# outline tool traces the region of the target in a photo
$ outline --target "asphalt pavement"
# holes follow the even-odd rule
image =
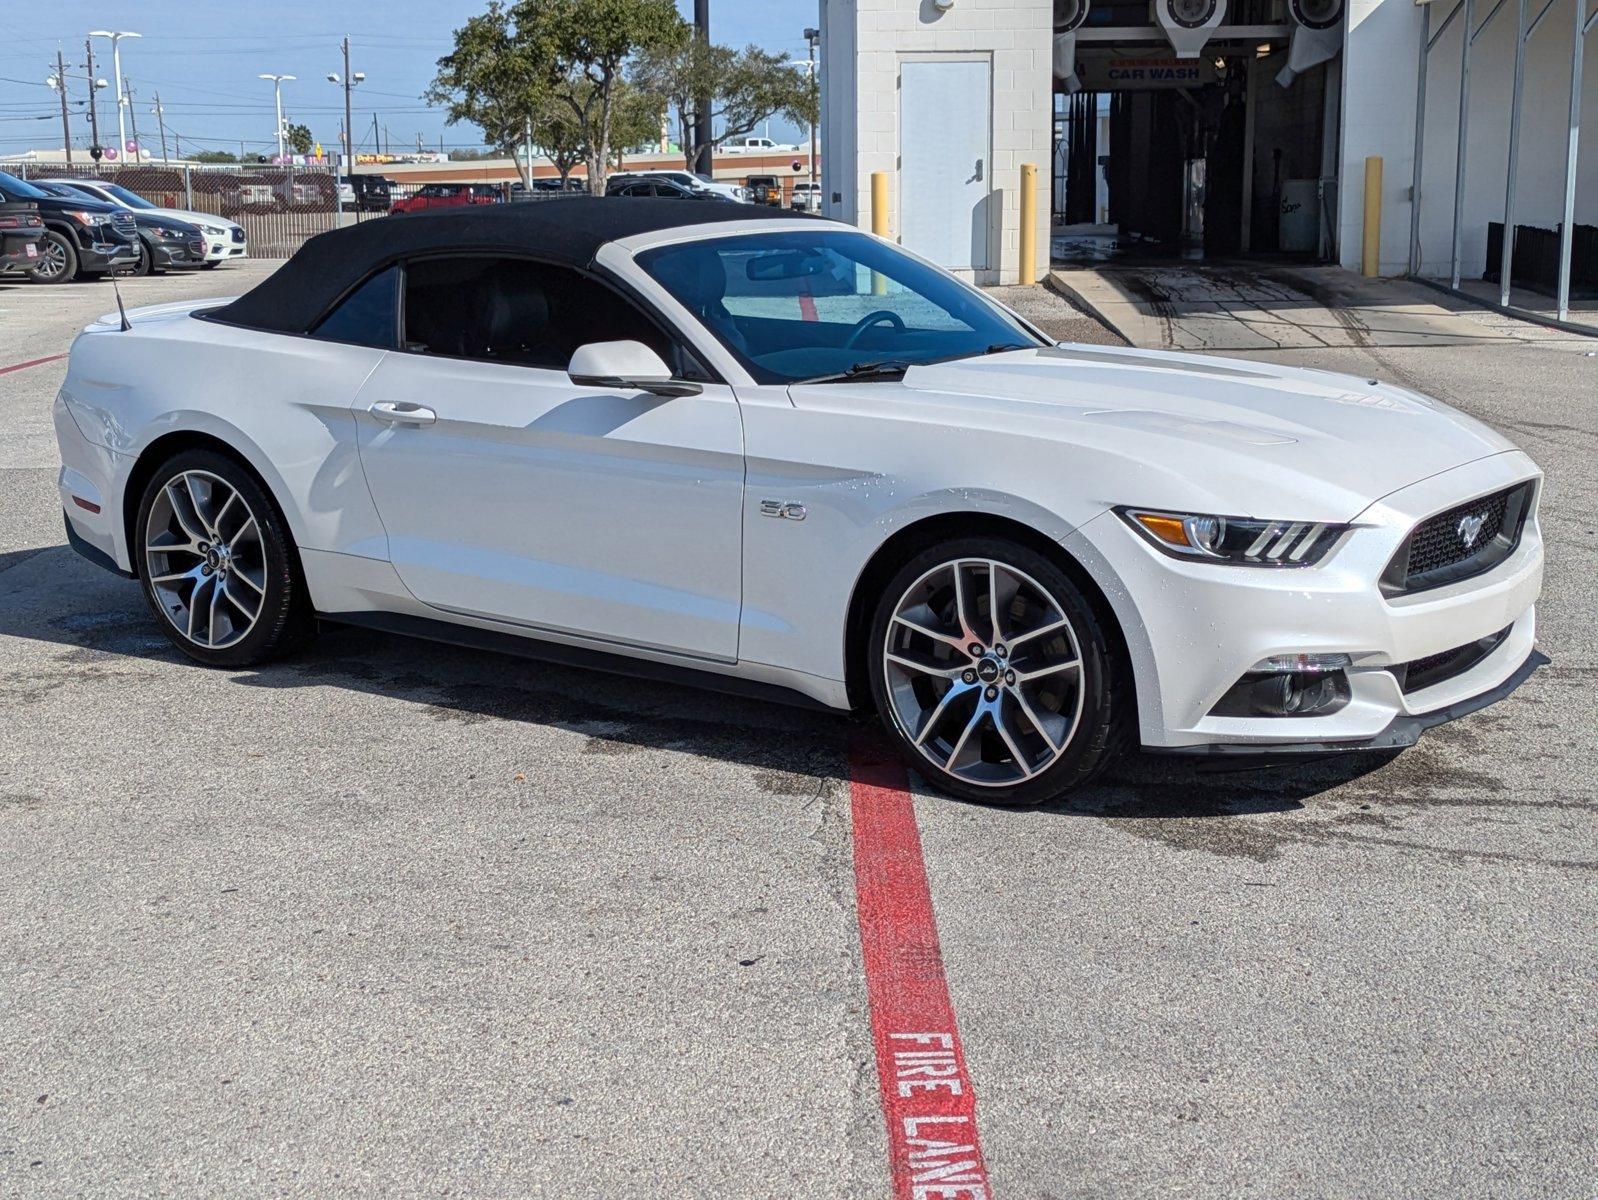
[[[0,1196],[503,1196],[886,1197],[891,1183],[854,877],[860,730],[841,718],[348,630],[332,630],[290,661],[251,671],[204,671],[169,648],[132,584],[91,567],[63,546],[49,410],[74,330],[114,306],[107,283],[47,288],[0,281]],[[1549,567],[1539,640],[1552,661],[1506,703],[1432,732],[1405,754],[1223,776],[1140,759],[1060,808],[1018,814],[955,803],[912,784],[915,822],[993,1197],[1100,1200],[1167,1197],[1591,1198],[1597,1185],[1594,836],[1598,657],[1598,361],[1579,346],[1493,337],[1461,344],[1346,344],[1262,354],[1420,387],[1504,429],[1545,467]],[[128,305],[241,291],[271,263],[122,284]]]

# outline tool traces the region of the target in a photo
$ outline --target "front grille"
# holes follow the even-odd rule
[[[1403,693],[1409,694],[1446,681],[1471,670],[1493,653],[1509,634],[1512,627],[1506,627],[1496,633],[1468,644],[1402,664],[1391,669]]]
[[[1442,586],[1489,571],[1510,556],[1518,544],[1530,504],[1533,486],[1530,482],[1462,504],[1420,522],[1382,575],[1382,588],[1389,594],[1421,591]]]
[[[117,233],[131,242],[138,237],[136,221],[132,213],[124,211],[120,211],[112,215],[110,223]]]
[[[240,227],[236,226],[231,229],[231,235],[233,243],[242,244],[245,240],[245,235],[244,230]]]

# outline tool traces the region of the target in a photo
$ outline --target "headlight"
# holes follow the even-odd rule
[[[1199,514],[1186,514],[1123,508],[1117,510],[1122,519],[1159,550],[1177,557],[1263,567],[1306,567],[1322,562],[1350,526],[1345,525],[1281,520],[1259,520]]]
[[[226,235],[228,231],[226,229],[207,224],[203,224],[201,227],[206,234],[216,237],[221,237]]]
[[[107,214],[98,212],[79,210],[67,210],[62,214],[82,224],[91,226],[110,222]]]

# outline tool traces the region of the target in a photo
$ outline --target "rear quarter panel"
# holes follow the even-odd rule
[[[237,328],[168,309],[154,314],[131,313],[136,328],[123,333],[114,326],[93,326],[75,341],[60,399],[86,441],[111,452],[117,477],[109,482],[108,497],[133,510],[140,500],[126,491],[134,466],[159,438],[178,433],[204,433],[228,445],[256,470],[281,507],[297,544],[305,548],[380,558],[386,556],[386,540],[358,462],[355,423],[349,407],[362,382],[382,358],[382,351]],[[126,565],[126,544],[119,544],[117,557]]]

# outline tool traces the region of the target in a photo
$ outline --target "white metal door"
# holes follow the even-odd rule
[[[991,180],[990,145],[990,67],[986,61],[909,61],[902,64],[900,95],[902,244],[946,268],[982,268],[988,266],[989,201]]]
[[[736,658],[741,592],[743,449],[738,405],[727,385],[707,384],[702,394],[668,399],[629,390],[575,386],[562,371],[389,352],[363,386],[354,405],[363,468],[388,536],[390,556],[404,583],[420,601],[446,610],[632,645],[730,661]]]

